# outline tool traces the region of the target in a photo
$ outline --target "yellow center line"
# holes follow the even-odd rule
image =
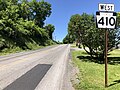
[[[0,68],[7,68],[8,66],[12,66],[26,61],[30,59],[28,58],[35,57],[33,56],[43,53],[41,54],[46,53],[47,53],[51,50],[47,50],[45,51],[34,53],[27,55],[27,57],[22,59],[18,59],[18,60],[8,64],[2,65],[0,65]]]

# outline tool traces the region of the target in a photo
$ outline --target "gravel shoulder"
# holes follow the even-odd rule
[[[72,63],[72,51],[82,50],[84,49],[75,48],[71,47],[70,50],[69,57],[67,63],[68,63],[66,67],[68,67],[66,69],[66,73],[65,73],[63,85],[62,90],[74,90],[76,89],[72,86],[76,83],[78,83],[78,82],[76,78],[77,78],[77,73],[79,73],[79,71],[77,67],[73,65],[75,64]]]

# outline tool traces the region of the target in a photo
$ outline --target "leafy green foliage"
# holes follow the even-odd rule
[[[46,25],[48,26],[45,26],[46,31],[48,34],[50,39],[54,39],[52,37],[52,33],[53,33],[55,29],[54,25],[50,24]]]
[[[53,26],[52,26],[50,34],[49,34],[45,31],[47,30],[43,28],[45,18],[50,16],[51,12],[51,5],[48,3],[43,1],[39,1],[39,2],[35,0],[30,1],[26,0],[0,0],[0,35],[0,50],[2,51],[6,49],[6,48],[9,49],[13,48],[18,47],[25,50],[26,49],[31,49],[33,48],[32,45],[37,46],[35,47],[42,45],[47,45],[52,44],[52,42],[49,37],[52,37],[52,32],[53,34],[54,30]]]
[[[67,37],[65,37],[64,41],[70,41],[68,42],[69,44],[71,39],[71,42],[77,41],[75,42],[80,43],[82,44],[85,51],[94,58],[95,57],[99,57],[97,58],[101,60],[101,57],[103,60],[104,56],[105,38],[105,29],[97,29],[95,25],[95,16],[93,15],[91,15],[84,13],[82,15],[76,14],[72,16],[71,16],[70,20],[68,24],[68,33]],[[117,16],[118,22],[117,22],[118,24],[117,29],[109,30],[108,31],[109,34],[108,35],[109,40],[108,41],[108,51],[110,51],[115,47],[118,43],[120,39],[119,27],[120,19],[119,21],[120,16],[119,18],[120,15]],[[73,38],[72,40],[70,37],[70,36]]]
[[[108,60],[112,62],[113,63],[108,64],[108,83],[109,87],[105,88],[104,81],[104,64],[101,64],[93,62],[93,61],[91,62],[88,54],[84,51],[73,51],[72,53],[73,63],[76,65],[80,72],[77,75],[77,80],[80,80],[80,83],[74,83],[74,86],[76,90],[119,90],[120,86],[120,76],[119,78],[120,74],[119,70],[120,68],[119,61],[118,61],[120,58],[120,50],[115,50],[111,52],[110,51],[110,55],[108,59]],[[118,64],[115,64],[116,63]]]
[[[64,45],[65,44],[69,43],[70,40],[68,35],[68,33],[64,39],[63,40]]]
[[[39,2],[35,1],[37,0],[32,0],[32,2],[30,4],[31,17],[29,18],[32,20],[34,20],[35,24],[39,26],[39,27],[43,27],[44,23],[44,19],[45,21],[47,16],[48,18],[51,14],[51,5],[48,3],[43,1]]]

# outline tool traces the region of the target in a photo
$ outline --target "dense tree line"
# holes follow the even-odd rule
[[[101,60],[103,60],[104,56],[105,46],[105,31],[104,29],[100,29],[96,28],[96,23],[95,21],[96,19],[94,15],[91,15],[84,13],[82,15],[76,14],[71,16],[70,20],[68,24],[68,33],[67,35],[63,40],[64,43],[71,43],[76,42],[78,45],[78,43],[82,45],[85,51],[90,55],[92,56],[90,57],[96,57],[100,59]],[[108,30],[109,34],[108,37],[108,51],[111,51],[113,48],[114,47],[120,43],[120,28],[119,30],[120,26],[120,13],[118,13],[117,16],[117,29],[110,29]]]
[[[43,0],[38,2],[37,0],[4,0],[0,0],[0,51],[4,50],[6,48],[10,48],[19,47],[23,49],[32,49],[32,45],[43,45],[52,44],[52,33],[54,32],[55,28],[54,26],[50,24],[46,26],[44,26],[44,22],[46,19],[46,18],[50,16],[52,12],[51,11],[51,4],[48,3]]]

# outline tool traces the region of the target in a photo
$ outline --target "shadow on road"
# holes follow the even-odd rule
[[[36,66],[26,73],[11,84],[2,90],[34,90],[39,83],[50,68],[52,65],[48,64],[40,64]]]

